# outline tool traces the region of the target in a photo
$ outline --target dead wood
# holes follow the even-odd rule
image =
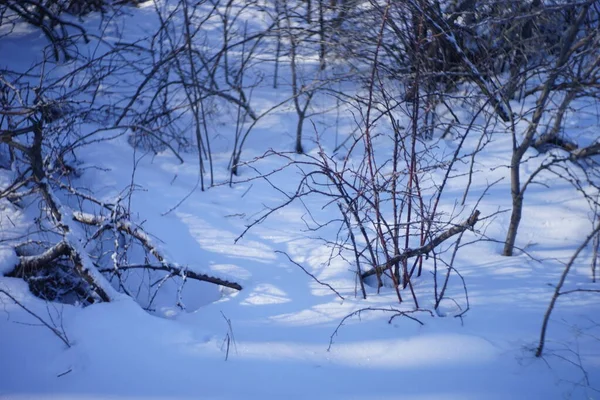
[[[391,257],[387,262],[379,265],[374,268],[364,272],[362,275],[363,279],[376,274],[381,274],[395,264],[406,260],[410,258],[422,255],[426,255],[443,242],[452,237],[469,229],[473,229],[474,225],[478,222],[480,211],[476,209],[471,216],[465,221],[460,224],[456,225],[432,239],[431,241],[424,245],[415,249],[408,249],[404,252]]]
[[[152,242],[151,238],[144,230],[127,220],[122,219],[117,221],[112,221],[105,217],[79,212],[73,213],[74,220],[84,224],[98,226],[109,229],[115,226],[117,230],[128,234],[138,240],[143,247],[158,260],[161,265],[144,265],[120,266],[119,269],[124,269],[145,268],[153,270],[169,271],[172,275],[184,275],[188,278],[215,284],[238,290],[243,289],[240,284],[205,274],[192,271],[185,267],[168,262],[166,258]],[[101,272],[115,271],[114,269],[101,270]]]

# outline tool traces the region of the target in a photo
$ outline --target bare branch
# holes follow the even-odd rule
[[[375,311],[390,312],[395,314],[387,321],[391,324],[394,318],[401,316],[407,318],[416,322],[420,325],[425,325],[422,321],[410,315],[415,313],[422,312],[427,313],[433,317],[433,313],[431,311],[427,310],[418,309],[410,311],[403,311],[393,308],[366,307],[352,312],[344,317],[330,336],[329,347],[328,345],[327,351],[330,351],[333,344],[333,340],[335,336],[337,336],[340,329],[343,325],[345,321],[355,316],[360,316],[362,312]]]
[[[544,316],[540,336],[539,343],[535,353],[536,357],[540,357],[542,355],[545,344],[546,332],[551,314],[559,297],[563,294],[581,291],[585,291],[582,289],[577,289],[572,291],[560,292],[573,265],[581,252],[585,249],[588,244],[594,237],[594,236],[600,232],[600,224],[598,224],[591,233],[590,233],[576,250],[569,261],[566,265],[556,286],[554,293]],[[593,292],[597,292],[595,289]]]
[[[60,331],[56,328],[52,326],[48,323],[42,318],[36,314],[20,302],[8,292],[0,288],[0,293],[4,294],[9,298],[16,304],[29,314],[31,315],[39,321],[46,327],[54,333],[69,349],[71,345],[65,333]]]
[[[332,291],[342,300],[344,300],[344,297],[335,289],[330,285],[321,281],[308,271],[301,265],[293,260],[291,258],[286,252],[277,250],[274,252],[277,253],[285,255],[288,259],[291,262],[300,268],[309,276],[316,282],[321,285],[327,287]]]

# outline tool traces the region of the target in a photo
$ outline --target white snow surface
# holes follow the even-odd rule
[[[306,230],[307,207],[322,221],[335,214],[335,205],[322,209],[328,199],[309,197],[279,211],[234,242],[266,206],[275,206],[285,199],[264,180],[214,187],[206,191],[194,190],[198,176],[197,156],[184,153],[185,164],[168,152],[156,155],[133,150],[123,137],[84,148],[79,155],[85,166],[98,166],[103,169],[87,169],[79,180],[104,201],[113,201],[134,180],[141,188],[132,197],[135,222],[139,222],[169,259],[192,270],[235,281],[244,287],[240,292],[188,280],[182,294],[186,310],[176,307],[175,293],[166,291],[154,313],[149,313],[127,297],[87,307],[49,303],[34,297],[21,279],[0,276],[0,288],[46,320],[63,329],[72,347],[68,347],[6,296],[0,295],[0,399],[84,399],[329,399],[600,399],[600,303],[597,295],[582,293],[561,297],[550,321],[545,357],[534,357],[542,319],[566,260],[591,229],[588,204],[565,182],[546,176],[547,187],[535,186],[528,189],[517,243],[539,262],[520,252],[510,258],[500,256],[501,244],[483,240],[461,248],[454,264],[465,279],[471,309],[461,318],[452,317],[465,305],[460,281],[455,276],[449,290],[458,303],[445,299],[439,313],[412,313],[423,325],[401,316],[388,323],[391,313],[366,312],[346,320],[333,336],[342,318],[364,307],[411,309],[412,304],[398,305],[394,290],[368,288],[368,299],[356,295],[353,266],[338,258],[328,263],[330,251],[317,236],[333,239],[336,228],[327,228],[317,233]],[[510,162],[510,135],[498,134],[478,157],[468,203],[459,220],[466,218],[488,183],[504,178],[489,191],[478,206],[483,216],[511,208],[508,169],[496,166]],[[243,157],[247,160],[271,148],[291,150],[297,121],[293,111],[282,110],[263,120],[251,136]],[[0,273],[9,272],[18,260],[13,249],[3,240],[31,230],[31,214],[2,200],[0,207]],[[214,157],[216,182],[227,182],[230,144],[224,139],[216,142]],[[590,286],[589,265],[591,253],[587,251],[568,278],[566,289]],[[490,238],[503,241],[510,213],[502,213],[476,226]],[[451,214],[466,185],[467,176],[451,180],[440,208]],[[434,309],[428,270],[414,282],[423,309]],[[286,192],[294,192],[298,179],[297,170],[287,169],[272,176],[270,181]],[[316,282],[276,250],[283,251],[318,278],[336,288],[344,300]],[[253,165],[265,173],[281,166],[282,161],[272,157]],[[281,100],[281,95],[269,88],[255,95],[270,105]],[[236,127],[231,123],[215,125],[215,136],[225,137]],[[439,154],[452,154],[455,144],[452,140],[439,140]],[[40,42],[36,32],[24,32],[20,44]],[[596,123],[595,116],[578,119],[573,130]],[[525,175],[542,162],[533,156],[523,168]],[[0,60],[17,45],[0,42]],[[147,25],[142,8],[129,19]],[[305,143],[308,152],[318,152],[311,140],[310,128]],[[326,148],[333,148],[333,133],[321,137]],[[239,181],[251,177],[255,172],[242,166]],[[377,151],[383,159],[392,151],[381,142]],[[328,108],[330,98],[316,98],[316,107]],[[316,123],[329,124],[330,114],[314,116]],[[25,64],[31,55],[24,51],[14,61]],[[478,136],[466,140],[466,148],[475,149]],[[464,241],[477,239],[477,233],[466,233]],[[5,186],[9,177],[2,171],[0,183]],[[171,212],[167,213],[192,191],[192,195]]]

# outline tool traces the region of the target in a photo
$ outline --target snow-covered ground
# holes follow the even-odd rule
[[[600,304],[596,293],[576,293],[561,297],[551,318],[544,358],[534,358],[542,319],[564,265],[592,227],[588,203],[566,182],[548,177],[546,186],[534,186],[527,193],[517,245],[528,252],[502,258],[502,244],[481,237],[503,241],[511,213],[503,212],[481,222],[462,241],[476,241],[460,249],[453,264],[465,279],[470,309],[460,319],[453,316],[466,305],[461,282],[454,276],[447,298],[439,312],[410,314],[423,324],[401,316],[388,323],[391,313],[368,310],[345,320],[334,335],[342,319],[358,309],[400,307],[393,289],[368,287],[368,299],[356,295],[354,266],[338,258],[330,262],[330,250],[322,239],[333,240],[338,227],[327,227],[317,232],[307,230],[308,208],[312,218],[328,221],[336,207],[323,208],[327,200],[313,195],[279,210],[235,241],[247,226],[265,211],[285,200],[275,186],[287,193],[295,191],[299,177],[296,168],[283,169],[266,180],[249,180],[256,170],[242,166],[238,184],[217,186],[203,192],[196,188],[198,173],[197,156],[185,153],[183,165],[169,151],[157,155],[130,148],[125,137],[84,147],[78,155],[83,173],[78,182],[109,202],[134,182],[139,188],[131,197],[136,219],[174,262],[234,280],[244,286],[241,292],[188,281],[182,295],[186,310],[176,307],[176,292],[163,290],[151,314],[129,298],[85,307],[48,303],[32,296],[22,279],[0,277],[0,288],[65,333],[72,347],[68,347],[8,297],[0,295],[0,399],[306,399],[600,399]],[[481,200],[478,208],[484,217],[511,208],[508,162],[512,145],[508,134],[497,134],[476,159],[475,171],[463,218],[490,183],[502,178]],[[249,160],[272,148],[291,151],[295,132],[296,113],[283,109],[266,118],[251,135],[242,158]],[[37,210],[19,210],[3,199],[0,205],[0,225],[2,240],[27,231]],[[217,139],[213,156],[216,182],[227,182],[231,143]],[[567,279],[566,290],[590,283],[590,251],[586,251]],[[467,185],[467,175],[450,180],[440,209],[451,213]],[[414,280],[423,310],[432,310],[431,275],[428,271]],[[273,156],[251,165],[264,173],[282,167],[284,161]],[[0,271],[9,271],[17,258],[7,246],[0,248]],[[311,278],[279,252],[285,252],[321,281],[330,284],[345,300]],[[438,153],[451,155],[457,143],[449,139],[435,139]],[[267,88],[254,95],[274,103],[282,96]],[[375,143],[378,157],[387,158],[392,151],[383,140]],[[594,126],[595,116],[579,118],[572,129]],[[333,126],[330,113],[315,116],[316,126]],[[219,124],[215,136],[226,137],[235,124]],[[318,153],[309,132],[304,144],[309,155]],[[527,175],[541,160],[532,156],[522,169]],[[465,153],[476,148],[479,136],[466,140]],[[321,137],[325,146],[333,147],[333,133]],[[326,96],[315,101],[317,107],[328,108]],[[0,185],[8,183],[8,172],[0,171]],[[460,164],[456,176],[470,167]],[[11,48],[0,42],[0,53]],[[401,309],[410,311],[412,304],[404,304]],[[21,40],[34,40],[29,32]]]

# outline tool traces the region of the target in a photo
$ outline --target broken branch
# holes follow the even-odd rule
[[[398,254],[392,257],[385,263],[379,265],[372,269],[367,271],[362,274],[363,279],[372,275],[381,274],[391,266],[397,263],[402,262],[410,258],[422,255],[426,255],[443,242],[452,237],[469,229],[473,229],[474,225],[478,222],[480,211],[476,209],[471,216],[467,220],[460,224],[456,225],[432,239],[429,243],[418,248],[414,249],[408,249],[401,254]]]

